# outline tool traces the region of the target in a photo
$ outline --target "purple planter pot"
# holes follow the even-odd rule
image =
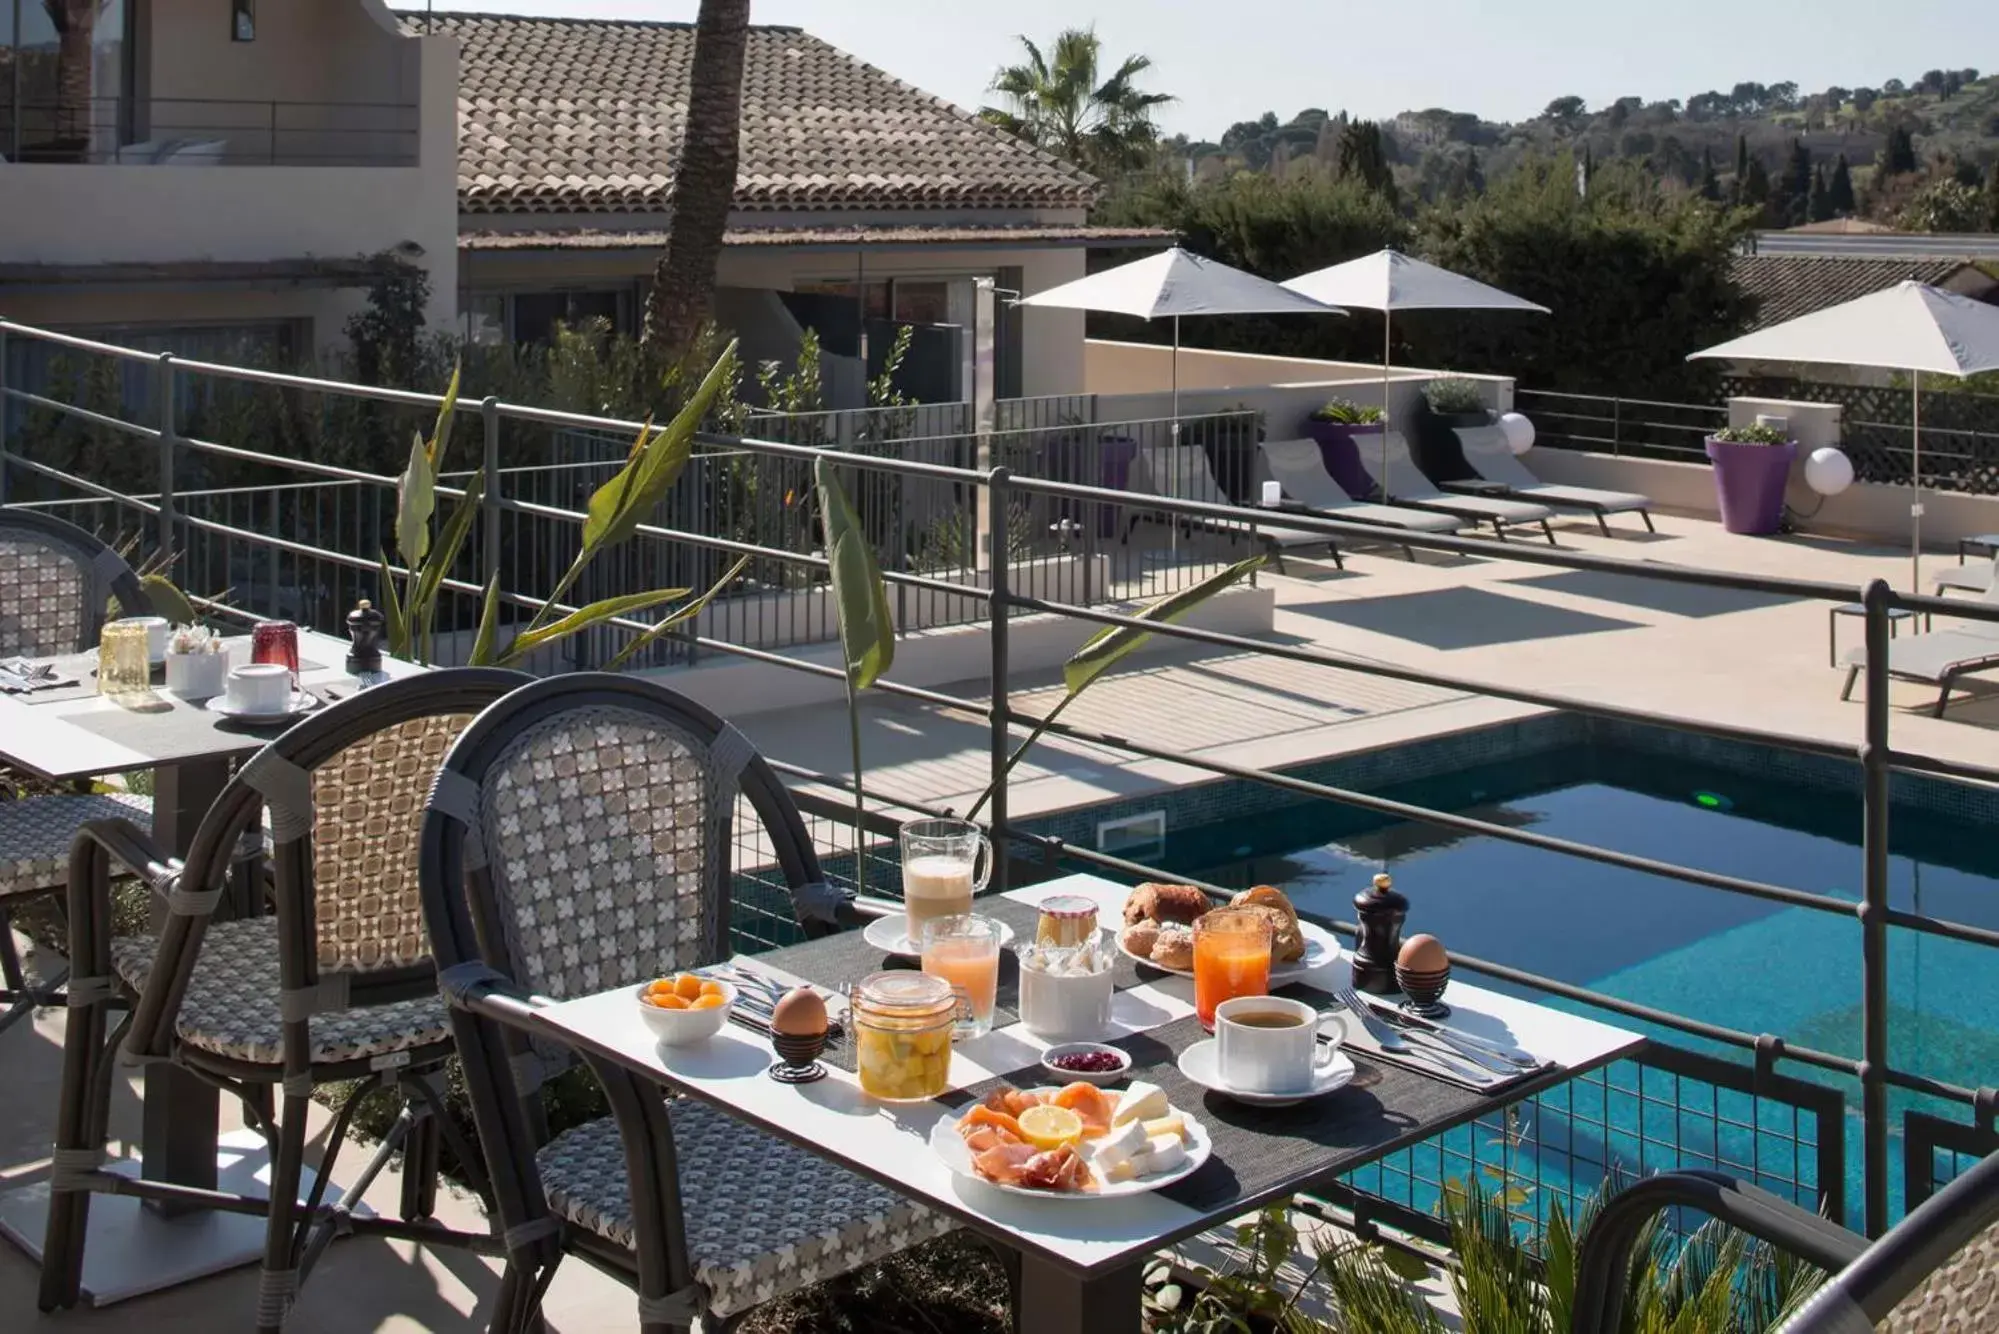
[[[1787,482],[1796,451],[1795,440],[1779,445],[1762,445],[1728,442],[1709,436],[1705,443],[1706,453],[1712,462],[1722,522],[1727,532],[1750,535],[1767,535],[1779,531]]]
[[[1374,490],[1373,470],[1379,469],[1382,427],[1379,423],[1367,424],[1332,423],[1307,418],[1303,427],[1305,435],[1319,444],[1323,461],[1330,476],[1353,498],[1362,499]]]

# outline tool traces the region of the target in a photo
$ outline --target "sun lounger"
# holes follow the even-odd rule
[[[1920,634],[1891,640],[1888,659],[1888,674],[1894,678],[1938,685],[1940,694],[1932,708],[1932,716],[1942,717],[1957,677],[1999,668],[1999,622],[1976,622],[1963,627]],[[1848,673],[1840,699],[1848,700],[1866,663],[1865,648],[1856,648],[1847,654]],[[1999,587],[1988,587],[1977,601],[1989,606],[1999,606]]]
[[[1318,442],[1308,439],[1262,442],[1259,446],[1269,478],[1278,482],[1284,495],[1319,516],[1411,532],[1456,534],[1471,522],[1460,517],[1416,509],[1365,502],[1350,497],[1328,471]],[[1413,560],[1413,551],[1404,545],[1404,552]]]
[[[1933,575],[1936,596],[1942,596],[1948,591],[1970,592],[1982,595],[1991,590],[1995,582],[1995,573],[1999,573],[1999,561],[1967,563],[1955,566],[1944,566]]]
[[[1500,539],[1504,541],[1506,525],[1540,525],[1552,546],[1557,542],[1549,522],[1554,513],[1544,505],[1517,500],[1449,494],[1439,489],[1414,465],[1406,441],[1398,432],[1386,432],[1386,477],[1376,477],[1384,493],[1392,503],[1459,515],[1475,522],[1491,523]],[[1361,451],[1362,464],[1371,470],[1381,468],[1382,459],[1373,447]]]
[[[1606,537],[1612,534],[1606,518],[1611,513],[1638,512],[1649,531],[1656,531],[1648,511],[1654,502],[1642,494],[1542,482],[1512,452],[1501,429],[1494,425],[1455,430],[1466,462],[1484,482],[1444,482],[1445,491],[1463,490],[1472,494],[1491,494],[1490,483],[1502,487],[1504,496],[1561,508],[1587,509],[1593,513]]]
[[[1132,460],[1129,475],[1129,488],[1140,493],[1223,506],[1232,503],[1219,487],[1204,449],[1196,445],[1140,445]],[[1254,538],[1268,548],[1281,572],[1284,554],[1291,549],[1324,546],[1338,568],[1344,569],[1343,560],[1331,536],[1278,526],[1268,526],[1259,521],[1254,526]],[[1162,520],[1222,534],[1233,540],[1251,530],[1226,521],[1173,514],[1160,514]],[[1134,513],[1125,533],[1126,541],[1145,513]]]

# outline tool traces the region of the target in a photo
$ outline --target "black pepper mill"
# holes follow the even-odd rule
[[[347,629],[353,644],[345,660],[345,669],[349,674],[361,679],[364,685],[383,679],[382,647],[386,632],[386,617],[367,600],[361,600],[346,619]]]
[[[1354,897],[1358,918],[1358,934],[1352,968],[1354,983],[1360,990],[1376,994],[1394,994],[1398,989],[1395,974],[1395,966],[1402,942],[1401,933],[1409,905],[1407,898],[1393,888],[1391,878],[1385,873],[1373,877],[1371,888]]]

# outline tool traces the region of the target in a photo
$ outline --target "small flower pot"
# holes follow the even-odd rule
[[[1726,532],[1747,535],[1766,535],[1778,532],[1781,525],[1785,491],[1796,450],[1795,441],[1769,445],[1724,441],[1710,435],[1705,442],[1706,453],[1712,462],[1720,513]]]
[[[201,700],[224,694],[231,660],[226,652],[178,653],[169,652],[165,657],[165,687],[171,693],[187,700]]]

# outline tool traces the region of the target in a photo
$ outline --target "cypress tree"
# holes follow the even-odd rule
[[[1738,133],[1736,143],[1735,165],[1731,185],[1730,198],[1732,203],[1739,204],[1746,202],[1743,198],[1749,172],[1750,156],[1747,143],[1746,134]]]
[[[1823,168],[1812,172],[1805,208],[1806,220],[1810,222],[1822,222],[1835,217],[1830,201],[1829,187]]]
[[[1989,169],[1984,188],[1984,199],[1986,216],[1985,225],[1989,232],[1999,233],[1999,159],[1995,159]]]
[[[1814,173],[1811,155],[1799,139],[1794,138],[1777,192],[1777,216],[1787,225],[1806,221],[1808,217],[1809,198],[1814,184]]]
[[[1843,152],[1837,160],[1827,188],[1828,204],[1834,216],[1851,216],[1858,209],[1848,161]]]
[[[1912,137],[1906,126],[1898,125],[1891,129],[1883,149],[1881,161],[1882,174],[1889,176],[1914,172],[1919,168]]]
[[[1739,203],[1743,206],[1759,209],[1763,213],[1762,221],[1767,224],[1770,220],[1771,186],[1770,178],[1760,158],[1751,157],[1743,182]]]
[[[1704,147],[1702,153],[1701,169],[1698,186],[1698,192],[1702,198],[1719,203],[1723,196],[1718,178],[1715,171],[1711,149]]]

